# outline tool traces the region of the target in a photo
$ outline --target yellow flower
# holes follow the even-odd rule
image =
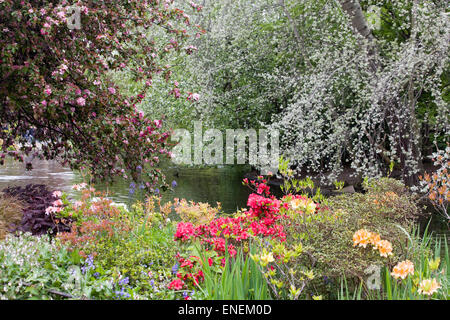
[[[315,278],[313,270],[309,270],[311,271],[304,271],[302,272],[306,277],[307,275],[307,278],[311,280]]]
[[[290,290],[289,290],[293,298],[294,296],[294,298],[300,293],[301,289],[297,289],[294,285],[291,285],[290,288]]]
[[[273,253],[271,252],[268,253],[264,250],[263,254],[260,257],[261,264],[263,267],[267,265],[269,263],[274,261]]]
[[[388,255],[392,255],[392,245],[389,241],[385,240],[379,240],[375,245],[375,247],[379,250],[380,256],[387,257]]]
[[[359,229],[361,230],[356,231],[353,236],[353,246],[359,245],[360,246],[366,248],[367,244],[371,243],[370,242],[371,237],[371,233],[368,231],[364,229]]]
[[[315,212],[317,205],[312,201],[311,201],[307,204],[306,209],[306,213],[310,214]]]
[[[433,260],[429,260],[428,263],[429,266],[432,271],[437,270],[439,267],[440,262],[440,258],[439,257]]]
[[[414,265],[411,261],[407,260],[400,262],[394,267],[392,272],[391,273],[391,274],[395,279],[402,278],[400,279],[404,279],[410,274],[414,274]]]
[[[316,296],[315,295],[311,298],[313,298],[313,300],[323,300],[323,299],[322,295]]]
[[[425,279],[420,282],[418,292],[419,294],[430,295],[430,296],[436,292],[440,287],[440,285],[434,278],[432,279]]]
[[[250,254],[251,259],[257,263],[258,263],[260,258],[259,255],[255,254],[256,255]]]

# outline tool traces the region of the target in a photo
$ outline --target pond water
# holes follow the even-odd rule
[[[173,191],[163,192],[162,197],[163,204],[176,198],[190,200],[197,202],[207,202],[214,206],[219,201],[224,212],[231,213],[241,208],[245,207],[250,190],[241,184],[244,174],[250,169],[246,166],[225,166],[221,168],[178,168],[168,166],[164,171],[168,184],[175,180],[177,184]],[[71,189],[72,185],[83,182],[83,178],[80,174],[60,165],[54,161],[33,160],[33,170],[27,171],[24,164],[8,159],[4,166],[0,166],[0,191],[9,186],[24,186],[28,184],[46,184],[50,190],[60,190],[69,194],[71,198],[79,198],[80,193]],[[130,181],[118,178],[114,185],[96,184],[95,189],[103,191],[107,191],[110,198],[117,202],[129,205],[138,199],[143,197],[138,187],[134,193],[130,192]]]
[[[244,176],[249,170],[249,166],[225,166],[221,168],[180,168],[167,166],[164,170],[168,184],[175,180],[177,185],[173,191],[168,191],[162,194],[162,204],[171,201],[175,198],[190,200],[197,202],[207,202],[214,206],[220,201],[223,212],[232,213],[238,209],[246,207],[247,200],[250,190],[241,183]],[[50,190],[60,190],[69,194],[71,198],[79,198],[80,194],[72,189],[71,185],[83,182],[82,176],[68,168],[63,167],[54,161],[33,160],[33,170],[27,171],[24,164],[7,159],[5,166],[0,166],[0,191],[9,186],[24,186],[28,184],[46,184]],[[123,203],[129,206],[137,199],[143,198],[138,187],[134,193],[130,193],[130,181],[119,179],[111,186],[103,184],[95,184],[96,190],[107,191],[109,196],[116,202]],[[446,235],[450,242],[450,232],[448,226],[437,216],[433,214],[430,224],[430,230],[434,232],[435,236]],[[428,221],[422,219],[421,224],[422,228],[427,225]]]

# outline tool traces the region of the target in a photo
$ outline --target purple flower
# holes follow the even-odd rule
[[[127,277],[123,278],[122,280],[120,280],[118,284],[121,286],[123,286],[129,283],[129,277]]]
[[[83,274],[87,273],[89,270],[94,269],[95,269],[95,265],[93,263],[93,257],[94,256],[90,255],[86,258],[84,265],[81,268]]]
[[[120,291],[115,291],[116,297],[119,298],[119,299],[123,297],[124,298],[129,298],[130,296],[130,294],[124,291],[124,290],[123,286]]]
[[[131,182],[129,186],[129,192],[130,194],[134,194],[136,188],[136,184],[133,182]]]
[[[177,185],[177,183],[174,179],[171,184],[172,188],[175,188]]]

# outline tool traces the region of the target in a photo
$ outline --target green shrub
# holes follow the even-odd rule
[[[71,232],[58,234],[58,238],[72,250],[77,252],[84,257],[91,257],[95,262],[95,272],[101,275],[110,273],[114,280],[116,298],[123,299],[165,299],[169,297],[167,287],[178,249],[173,240],[174,228],[167,216],[170,208],[166,206],[160,206],[159,198],[151,197],[147,198],[145,203],[138,202],[133,205],[131,210],[116,207],[110,200],[102,197],[92,203],[89,190],[84,190],[82,201],[75,209],[67,208],[68,214],[73,217],[71,210],[78,210],[77,220],[72,226]],[[155,209],[158,203],[159,211]],[[120,285],[125,281],[127,285]]]
[[[414,199],[408,192],[401,182],[387,178],[365,181],[366,193],[344,194],[327,199],[326,204],[322,203],[320,210],[311,215],[295,215],[284,223],[285,231],[287,235],[287,246],[302,245],[302,254],[294,258],[290,263],[294,269],[298,271],[298,275],[304,278],[304,270],[312,270],[315,275],[305,291],[305,297],[309,295],[334,294],[336,288],[332,285],[339,286],[339,281],[342,276],[346,276],[350,281],[363,279],[367,277],[365,270],[372,265],[385,265],[392,266],[407,255],[408,235],[411,231],[418,213],[418,209]],[[353,234],[360,229],[365,229],[379,235],[381,239],[389,241],[393,246],[392,254],[387,257],[382,257],[378,251],[369,246],[365,248],[353,246]]]
[[[171,276],[171,271],[172,267],[175,263],[175,256],[177,252],[177,248],[173,240],[173,227],[170,225],[161,228],[157,226],[142,228],[144,222],[142,221],[141,225],[137,224],[128,234],[123,234],[119,237],[114,239],[103,237],[99,238],[97,242],[90,243],[83,247],[84,252],[96,252],[95,257],[96,265],[102,270],[110,270],[117,281],[120,277],[129,277],[129,285],[133,290],[132,298],[137,299],[143,298],[150,299],[167,299],[167,285]]]

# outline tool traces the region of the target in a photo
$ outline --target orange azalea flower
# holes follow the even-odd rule
[[[400,279],[405,279],[408,275],[409,274],[413,274],[414,272],[414,265],[411,261],[407,260],[400,262],[394,267],[392,272],[391,273],[391,274],[395,279],[402,278]]]
[[[369,240],[371,245],[376,246],[376,243],[382,240],[381,239],[381,238],[379,234],[375,233],[371,233],[370,239]]]
[[[389,191],[391,192],[386,192],[385,195],[389,200],[395,200],[399,197],[398,196],[395,192]]]
[[[372,236],[372,234],[368,231],[364,229],[359,229],[361,230],[356,231],[353,236],[353,246],[359,245],[360,246],[366,248],[367,244],[370,244],[371,242],[370,240]]]
[[[388,255],[392,255],[392,245],[389,241],[385,240],[380,240],[375,244],[375,248],[379,250],[380,256],[387,257]]]
[[[439,283],[434,278],[432,279],[423,279],[419,285],[418,292],[419,294],[430,295],[430,296],[433,294],[441,287]]]

